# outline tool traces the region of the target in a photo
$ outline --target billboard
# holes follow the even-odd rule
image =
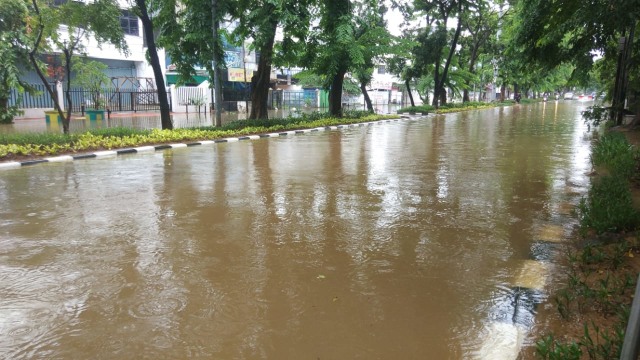
[[[235,82],[245,82],[245,70],[242,68],[228,68],[228,81]]]

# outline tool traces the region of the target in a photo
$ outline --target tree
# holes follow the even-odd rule
[[[148,58],[153,70],[157,91],[158,98],[160,106],[161,122],[162,129],[173,129],[173,126],[170,115],[170,107],[168,101],[164,79],[164,75],[160,63],[156,45],[153,21],[150,17],[148,7],[150,3],[146,0],[135,0],[136,7],[136,11],[142,21],[143,27],[143,34],[146,41]]]
[[[314,34],[309,51],[315,51],[315,58],[311,67],[318,73],[326,74],[328,80],[325,84],[329,89],[329,111],[332,116],[342,117],[342,92],[344,77],[352,65],[364,63],[359,47],[355,46],[350,0],[323,0],[320,9],[321,13],[320,26],[321,32]]]
[[[413,49],[417,44],[409,32],[405,31],[405,34],[399,37],[394,38],[391,47],[390,55],[386,60],[389,71],[399,77],[403,81],[410,100],[411,106],[415,106],[415,102],[412,95],[411,84],[418,73],[415,68],[415,62]]]
[[[598,0],[587,2],[564,0],[535,0],[531,1],[518,1],[516,6],[517,14],[514,43],[526,58],[538,62],[548,69],[566,62],[575,66],[573,77],[585,82],[593,66],[595,53],[601,54],[606,58],[617,63],[615,75],[616,80],[610,90],[612,97],[612,116],[619,125],[622,119],[624,99],[626,92],[626,85],[635,83],[626,75],[637,73],[640,62],[633,56],[637,53],[634,36],[640,14],[640,8],[635,0],[622,0],[618,1]],[[640,90],[632,87],[631,91],[637,94]],[[639,113],[640,106],[636,106]]]
[[[214,105],[216,110],[215,125],[220,127],[222,106],[221,69],[225,68],[222,38],[226,36],[224,31],[220,31],[220,23],[236,4],[226,0],[168,0],[162,0],[158,7],[158,16],[154,18],[157,22],[160,33],[158,44],[162,46],[171,58],[179,75],[179,81],[186,82],[196,75],[196,68],[204,67],[214,83],[215,91],[215,98]]]
[[[348,0],[323,0],[320,5],[319,11],[320,17],[319,24],[310,34],[304,52],[300,57],[300,65],[310,69],[325,79],[324,87],[329,90],[329,113],[337,117],[342,117],[342,97],[345,75],[351,70],[355,76],[362,75],[362,80],[366,81],[366,72],[370,70],[376,57],[385,52],[384,45],[389,40],[380,11],[381,7],[377,0],[352,1]]]
[[[19,63],[26,63],[28,59],[28,54],[24,47],[27,42],[26,21],[27,21],[28,9],[24,0],[0,0],[0,64],[3,64],[0,68],[0,123],[11,123],[20,110],[16,105],[9,106],[9,99],[12,89],[17,89],[21,93],[29,89],[20,79],[20,71],[17,65]]]
[[[384,19],[384,15],[388,9],[384,5],[378,6],[377,1],[366,3],[358,3],[354,4],[355,11],[354,20],[355,24],[354,37],[358,44],[362,50],[362,63],[354,66],[351,71],[353,75],[358,81],[360,89],[365,101],[368,111],[372,112],[374,111],[372,103],[366,88],[372,80],[374,63],[381,60],[383,55],[388,54],[391,42],[391,36],[386,27]]]
[[[103,88],[109,81],[109,77],[104,73],[108,68],[107,64],[91,60],[79,58],[74,58],[73,67],[76,73],[76,77],[73,79],[72,83],[90,92],[93,106],[96,109],[101,109],[103,105],[101,93]]]
[[[62,120],[64,133],[68,133],[72,106],[72,98],[70,94],[71,73],[73,56],[84,51],[84,42],[92,36],[98,44],[110,43],[114,45],[121,51],[127,51],[123,30],[120,26],[120,10],[116,1],[112,0],[96,0],[87,4],[73,1],[69,1],[57,6],[51,6],[41,0],[31,0],[31,22],[27,24],[30,35],[28,59],[36,71],[47,91],[54,101],[54,106]],[[58,99],[52,87],[49,83],[42,68],[41,55],[53,51],[60,51],[63,56],[63,66],[67,83],[66,100],[68,105],[67,114],[63,113],[60,103],[63,99]],[[66,25],[67,30],[63,31],[60,25]]]
[[[427,43],[428,39],[432,32],[431,29],[432,24],[436,29],[433,33],[437,38],[430,42],[438,46],[432,48],[436,58],[434,69],[434,91],[433,106],[438,107],[438,104],[442,104],[446,102],[446,93],[445,86],[451,62],[456,49],[462,28],[462,18],[468,6],[463,6],[464,0],[438,0],[432,1],[416,0],[414,4],[415,11],[420,11],[424,13],[427,19],[427,25],[422,33],[423,39],[422,44]],[[448,54],[444,60],[444,64],[441,64],[441,51],[444,50],[445,42],[440,41],[443,33],[448,33],[447,28],[447,23],[450,17],[457,14],[457,25],[450,42]],[[428,48],[423,48],[421,52],[429,51]]]
[[[234,32],[242,43],[247,38],[253,38],[252,47],[261,53],[256,74],[252,77],[251,98],[252,105],[250,119],[268,119],[267,103],[271,69],[274,61],[283,64],[297,62],[296,57],[300,50],[308,33],[311,16],[310,1],[301,1],[287,0],[275,2],[266,0],[242,0],[238,7],[241,11],[235,15],[240,19],[240,25]],[[282,29],[283,39],[276,50],[275,46],[275,39],[278,26]]]
[[[491,39],[495,37],[498,27],[498,15],[496,11],[491,8],[487,2],[483,1],[479,1],[475,10],[466,12],[462,18],[462,24],[465,31],[468,35],[462,37],[461,44],[465,53],[467,62],[467,71],[474,76],[480,54],[484,50],[489,51]],[[470,84],[468,82],[466,87],[463,92],[463,102],[470,102],[469,93]]]

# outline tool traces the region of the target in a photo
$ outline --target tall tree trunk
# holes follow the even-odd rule
[[[636,20],[632,26],[631,26],[629,35],[626,40],[625,45],[624,53],[622,81],[621,88],[619,96],[621,103],[621,111],[619,111],[618,116],[616,122],[617,125],[622,125],[624,117],[624,107],[629,80],[629,74],[630,62],[634,38]]]
[[[410,82],[407,78],[405,81],[405,85],[407,89],[408,94],[411,104],[412,107],[415,107],[415,104],[411,90],[410,83]]]
[[[463,92],[463,103],[471,102],[470,101],[469,91],[468,89],[464,89]]]
[[[366,105],[369,112],[374,112],[373,106],[371,100],[369,96],[366,88],[366,84],[363,82],[360,83],[360,87],[362,94],[363,94]]]
[[[338,117],[342,117],[342,95],[344,76],[346,73],[346,69],[339,69],[336,75],[334,75],[329,92],[329,113],[333,116]]]
[[[256,74],[252,80],[251,98],[252,104],[249,119],[268,119],[268,95],[270,83],[271,66],[275,37],[278,21],[273,18],[268,24],[267,40],[260,49],[260,58]]]
[[[440,81],[440,75],[439,71],[440,65],[440,59],[438,58],[435,63],[434,76],[434,94],[432,102],[432,107],[433,105],[436,109],[438,108],[438,104],[440,89],[439,85]]]
[[[41,12],[40,12],[37,0],[32,0],[32,4],[35,12],[38,18],[38,23],[36,39],[32,48],[28,55],[31,64],[45,87],[46,90],[53,100],[55,109],[64,123],[65,115],[62,110],[57,95],[51,87],[40,67],[36,57],[44,32],[44,25]],[[68,133],[68,130],[64,133]],[[64,132],[64,125],[63,130]]]
[[[468,70],[471,74],[475,74],[475,63],[477,59],[477,56],[479,44],[476,43],[474,47],[472,49]],[[471,79],[470,81],[467,81],[467,87],[463,92],[463,103],[472,101],[470,99],[468,87],[470,86]]]
[[[503,83],[500,90],[500,97],[501,97],[500,101],[504,103],[505,97],[506,84]]]
[[[444,85],[447,79],[448,73],[452,58],[456,48],[459,37],[461,32],[462,24],[462,18],[463,14],[462,9],[462,1],[458,1],[458,23],[446,62],[444,68],[439,84],[435,86],[444,96],[445,101],[446,99],[446,92],[444,88]]]
[[[139,10],[141,16],[140,17],[142,21],[144,34],[147,44],[150,65],[152,66],[156,85],[156,89],[160,106],[161,123],[162,129],[174,129],[170,115],[170,108],[166,91],[164,77],[160,63],[155,42],[152,19],[149,17],[146,5],[145,0],[135,0],[135,3]]]
[[[63,118],[63,131],[65,134],[69,133],[69,129],[72,110],[72,98],[70,93],[71,81],[71,65],[72,51],[68,48],[63,49],[63,53],[65,57],[65,68],[67,84],[67,88],[65,92],[65,96],[67,101],[67,113],[65,118]]]

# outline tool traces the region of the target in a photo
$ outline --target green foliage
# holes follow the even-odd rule
[[[352,119],[361,119],[363,118],[372,116],[372,112],[365,110],[346,110],[348,111],[344,111],[343,115],[345,118]]]
[[[16,105],[12,106],[10,106],[0,107],[0,124],[8,124],[12,123],[14,118],[19,115],[23,114],[23,111]]]
[[[326,79],[322,76],[314,73],[308,70],[304,70],[294,75],[293,78],[297,80],[299,85],[305,88],[323,88],[326,83]]]
[[[639,157],[638,151],[631,146],[624,135],[618,132],[608,132],[597,140],[592,152],[591,159],[594,166],[604,168],[609,172],[628,179],[636,174]]]
[[[634,229],[638,226],[640,219],[638,211],[634,208],[628,181],[621,176],[603,176],[593,182],[587,197],[582,199],[578,207],[578,212],[581,228],[583,232],[589,229],[593,229],[599,234],[611,231],[615,232]]]
[[[579,345],[575,342],[571,342],[567,344],[561,342],[554,339],[553,335],[547,335],[536,343],[536,352],[539,357],[543,359],[554,360],[578,360],[582,357],[582,352]]]
[[[43,145],[62,144],[71,142],[78,135],[73,134],[41,133],[10,133],[8,134],[0,134],[0,145],[30,145],[34,144]]]
[[[77,86],[81,87],[86,90],[90,91],[94,109],[100,109],[104,106],[101,96],[102,88],[108,84],[110,79],[104,72],[109,68],[106,64],[96,61],[78,58],[74,58],[73,63],[73,67],[76,72],[76,76],[72,83]]]
[[[442,105],[437,109],[430,105],[424,105],[411,107],[407,107],[399,109],[397,113],[427,113],[434,112],[438,114],[443,114],[471,110],[489,108],[497,106],[510,106],[516,103],[513,101],[504,101],[506,102],[494,103],[476,102],[454,103],[449,103]]]
[[[493,105],[483,102],[479,102],[469,101],[471,102],[459,103],[450,103],[444,104],[440,106],[440,109],[469,109],[484,108],[489,106],[493,106]]]
[[[598,128],[602,122],[603,123],[607,121],[608,113],[607,109],[598,105],[594,105],[589,107],[581,113],[583,118],[589,129],[594,128]]]
[[[633,270],[627,271],[620,265],[630,256],[637,243],[633,240],[624,239],[620,242],[608,245],[600,244],[590,244],[581,249],[569,251],[567,255],[569,272],[566,286],[555,293],[554,300],[563,319],[573,321],[574,316],[583,322],[583,334],[577,339],[562,341],[554,339],[553,333],[543,337],[536,345],[536,353],[540,358],[549,359],[582,358],[580,354],[585,354],[590,359],[613,359],[619,357],[624,337],[624,330],[630,314],[630,296],[634,291],[637,274]],[[593,320],[587,321],[592,313],[615,318],[613,324],[605,329],[599,327]]]
[[[534,103],[539,102],[542,100],[540,99],[521,99],[520,102],[522,104],[530,104]]]
[[[606,360],[619,358],[622,345],[624,338],[624,331],[620,324],[616,324],[615,328],[610,331],[606,329],[601,329],[593,322],[590,327],[586,322],[584,325],[584,333],[578,342],[570,341],[565,343],[555,339],[552,334],[548,335],[544,337],[536,343],[536,352],[539,357],[543,359],[555,359],[560,360],[581,359],[583,352],[587,354],[589,359],[599,359]]]
[[[573,66],[571,76],[572,80],[585,85],[591,82],[595,75],[591,71],[594,65],[594,52],[603,55],[597,76],[612,89],[618,55],[617,39],[624,34],[628,34],[631,28],[637,24],[637,20],[640,16],[640,9],[635,0],[623,0],[612,2],[605,0],[595,0],[590,2],[578,1],[560,1],[534,0],[516,2],[513,32],[513,54],[520,54],[526,62],[538,64],[544,69],[549,70],[561,64],[569,64]],[[639,62],[632,60],[629,74],[635,79]],[[630,88],[637,90],[639,86],[631,80]]]
[[[46,65],[41,59],[52,52],[62,52],[62,64],[67,84],[68,109],[73,107],[69,96],[73,57],[84,51],[86,42],[92,37],[99,46],[105,43],[111,43],[119,50],[128,55],[128,49],[120,23],[121,12],[117,0],[95,0],[87,3],[75,1],[68,1],[58,5],[46,0],[33,0],[28,16],[27,27],[28,39],[26,49],[30,63],[53,98],[55,108],[61,112],[60,99],[54,96],[46,72]],[[62,115],[63,130],[66,134],[69,130],[69,119],[71,110],[67,110],[67,116]],[[67,28],[64,32],[59,31],[62,24]],[[50,56],[46,58],[55,58]]]
[[[21,113],[17,105],[10,106],[8,100],[12,89],[17,89],[20,94],[26,90],[20,79],[21,73],[17,63],[27,63],[27,53],[24,46],[27,42],[27,32],[24,24],[27,18],[28,9],[24,0],[0,0],[0,65],[0,106],[0,123],[11,123],[16,115]]]
[[[355,96],[360,94],[361,90],[359,86],[355,81],[354,79],[348,77],[344,79],[343,86],[343,90],[342,88],[343,94],[345,94]]]
[[[594,180],[587,197],[581,200],[578,210],[582,230],[593,229],[598,233],[603,233],[609,231],[619,231],[635,229],[640,223],[639,212],[634,207],[628,180],[636,173],[638,152],[631,147],[622,134],[610,132],[600,138],[593,148],[592,161],[594,165],[601,168],[606,175]]]
[[[33,155],[40,156],[99,149],[111,149],[161,143],[215,139],[236,136],[330,126],[388,119],[394,117],[371,114],[367,112],[353,112],[353,117],[345,118],[334,118],[326,113],[318,113],[304,114],[300,117],[292,117],[276,119],[245,120],[232,122],[220,127],[206,127],[186,129],[162,130],[158,129],[148,130],[141,130],[126,128],[110,128],[94,130],[81,134],[0,134],[0,159],[12,155]]]
[[[433,106],[429,105],[420,105],[422,106],[418,106],[408,107],[402,108],[397,111],[399,113],[421,113],[425,114],[431,112],[432,112],[436,109]]]
[[[138,135],[149,135],[151,132],[151,130],[146,130],[136,129],[124,127],[111,127],[113,128],[94,129],[88,132],[96,136],[111,137],[121,137],[119,138]]]

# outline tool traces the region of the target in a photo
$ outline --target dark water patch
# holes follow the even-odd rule
[[[520,325],[524,326],[528,328],[533,325],[537,306],[545,301],[545,295],[543,291],[520,287],[513,287],[509,288],[503,288],[499,289],[495,297],[491,300],[492,304],[489,313],[490,320],[505,323]]]

